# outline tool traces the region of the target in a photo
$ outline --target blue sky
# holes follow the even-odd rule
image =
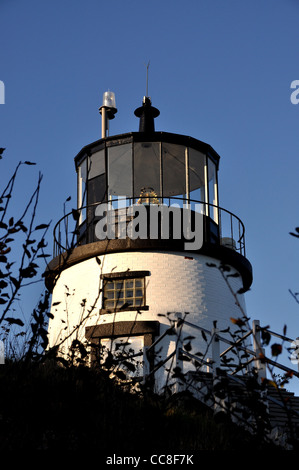
[[[36,167],[25,167],[15,196],[16,211],[34,186],[39,170],[44,176],[39,207],[40,222],[53,221],[52,226],[62,215],[64,201],[71,195],[70,210],[76,201],[76,182],[74,157],[83,146],[100,138],[101,121],[98,109],[101,104],[103,92],[109,89],[115,92],[118,112],[111,124],[111,135],[138,130],[138,122],[133,110],[140,105],[146,89],[146,64],[149,60],[149,95],[160,112],[155,129],[189,135],[210,144],[221,156],[219,176],[220,205],[238,215],[245,222],[247,255],[253,266],[254,280],[251,291],[246,295],[248,315],[280,332],[286,323],[290,337],[299,337],[299,307],[287,290],[299,291],[299,241],[288,234],[299,224],[299,106],[291,103],[291,81],[299,79],[298,55],[299,51],[299,0],[253,0],[247,3],[236,0],[158,0],[112,0],[105,2],[98,0],[55,0],[42,2],[38,0],[0,0],[1,40],[0,80],[5,83],[5,104],[0,106],[0,146],[6,148],[5,159],[1,161],[1,186],[20,159],[36,162]],[[36,285],[32,296],[42,288]]]

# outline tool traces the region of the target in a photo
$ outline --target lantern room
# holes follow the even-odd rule
[[[124,205],[145,203],[150,204],[178,205],[180,207],[187,207],[192,211],[199,211],[207,218],[208,224],[206,232],[211,242],[219,240],[220,235],[219,228],[218,186],[217,179],[219,156],[212,147],[203,142],[187,136],[163,132],[155,132],[154,118],[159,115],[159,111],[152,106],[149,98],[144,98],[142,107],[136,109],[135,115],[140,118],[139,132],[134,132],[111,137],[107,136],[83,148],[75,158],[77,177],[78,208],[80,212],[79,227],[81,238],[81,243],[88,243],[96,241],[94,231],[95,209],[98,204],[109,201],[112,205],[117,200],[122,200]]]

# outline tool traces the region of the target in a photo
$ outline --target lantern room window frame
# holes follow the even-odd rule
[[[202,202],[202,213],[209,217],[218,225],[219,221],[218,208],[219,204],[218,185],[218,174],[219,156],[209,145],[195,139],[181,135],[162,132],[156,132],[150,135],[139,133],[124,134],[106,138],[89,145],[80,152],[75,159],[78,178],[77,179],[78,209],[80,210],[83,206],[115,199],[119,197],[126,197],[137,202],[147,178],[149,179],[149,186],[144,188],[151,197],[162,203],[166,200],[176,202],[174,198],[179,197],[183,202],[192,206],[197,202]],[[87,214],[82,210],[80,214],[80,223],[84,221]],[[152,145],[152,151],[153,160],[149,149]],[[84,164],[86,176],[84,180]]]

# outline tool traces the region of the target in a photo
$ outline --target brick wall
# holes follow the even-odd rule
[[[54,315],[54,319],[50,321],[50,345],[56,344],[82,322],[82,326],[75,334],[83,341],[85,337],[85,327],[112,321],[135,320],[157,320],[161,322],[160,334],[170,325],[168,319],[158,315],[170,312],[188,312],[188,320],[210,330],[213,326],[213,321],[217,319],[217,326],[221,329],[231,326],[230,317],[237,317],[241,315],[234,298],[218,270],[206,265],[211,262],[218,263],[217,261],[202,255],[170,252],[148,252],[136,252],[114,253],[98,257],[100,264],[94,259],[86,260],[63,271],[53,293],[51,311]],[[101,275],[129,270],[145,270],[151,273],[146,279],[146,303],[150,309],[139,314],[131,311],[118,312],[115,314],[99,314],[102,306],[101,282]],[[198,339],[192,341],[194,351],[200,350],[204,351],[206,346],[202,339],[201,335],[192,329],[185,328],[185,334],[198,335]],[[163,344],[163,354],[168,354],[174,346],[173,338],[169,337]],[[230,277],[230,282],[235,292],[242,286],[241,278]],[[245,309],[244,299],[242,295],[238,297],[243,308]],[[230,275],[236,271],[232,268]],[[72,337],[67,341],[70,345]]]

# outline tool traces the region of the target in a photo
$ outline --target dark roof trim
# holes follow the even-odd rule
[[[74,159],[76,168],[87,155],[90,155],[104,148],[131,142],[159,142],[172,143],[189,147],[207,154],[218,164],[220,159],[219,154],[208,144],[189,136],[165,132],[144,133],[140,132],[134,132],[130,133],[122,134],[114,136],[111,136],[98,140],[83,147]]]

